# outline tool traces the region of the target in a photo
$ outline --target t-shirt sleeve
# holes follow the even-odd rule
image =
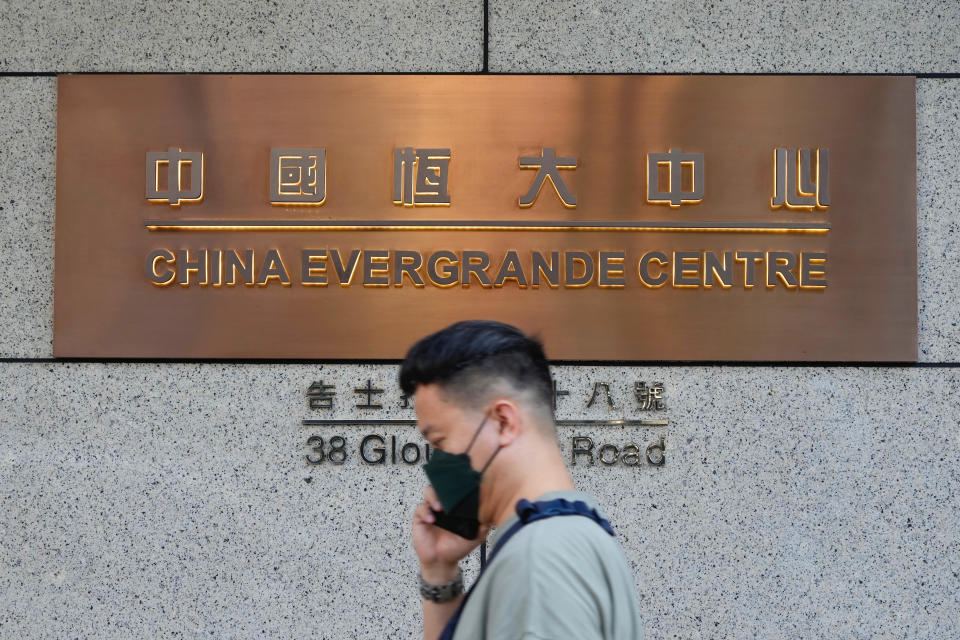
[[[528,525],[504,546],[495,561],[499,566],[491,572],[490,599],[486,624],[488,638],[507,640],[563,640],[574,638],[581,640],[603,640],[604,618],[609,611],[609,585],[593,537],[598,533],[606,535],[594,522],[583,519],[579,522],[566,521],[559,527]]]

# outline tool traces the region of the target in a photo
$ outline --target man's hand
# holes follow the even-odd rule
[[[459,561],[480,545],[486,538],[490,526],[481,526],[478,536],[475,540],[468,540],[435,525],[435,518],[430,508],[440,511],[442,507],[432,487],[428,486],[425,491],[425,499],[416,508],[413,515],[412,534],[414,548],[420,561],[423,578],[430,584],[443,584],[453,579],[457,575]]]

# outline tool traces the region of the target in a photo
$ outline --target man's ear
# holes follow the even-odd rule
[[[511,399],[500,399],[494,405],[492,409],[492,417],[499,424],[498,433],[498,438],[500,446],[507,446],[513,442],[520,434],[522,427],[522,423],[521,414],[516,404]]]

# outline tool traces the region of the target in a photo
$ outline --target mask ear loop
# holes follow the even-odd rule
[[[485,413],[483,419],[476,430],[467,448],[464,452],[465,454],[469,452],[470,449],[476,440],[489,415],[489,411]]]
[[[490,465],[497,454],[498,454],[502,447],[502,445],[498,445],[497,449],[495,451],[491,456],[483,467],[480,471],[481,477],[486,470]]]
[[[489,412],[487,412],[477,429],[466,450],[464,453],[468,453],[470,449],[476,440],[489,415]],[[499,445],[495,451],[484,465],[480,471],[481,477],[501,449],[503,445]]]

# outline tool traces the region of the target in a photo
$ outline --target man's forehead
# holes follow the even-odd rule
[[[413,395],[415,407],[422,405],[426,408],[433,410],[441,410],[448,409],[450,404],[449,400],[442,386],[436,382],[418,384]]]
[[[455,426],[463,417],[464,408],[457,403],[445,393],[443,386],[436,382],[418,385],[413,394],[415,411],[418,419],[417,426],[421,433],[436,435],[438,431],[448,435],[450,426]]]

